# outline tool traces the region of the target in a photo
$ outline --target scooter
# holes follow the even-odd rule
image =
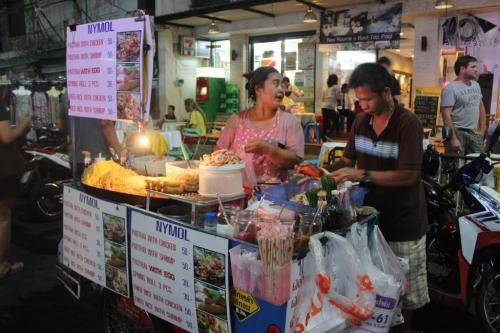
[[[479,317],[486,331],[490,333],[500,333],[500,194],[490,188],[477,184],[485,173],[490,173],[494,163],[489,162],[487,154],[482,154],[459,169],[449,183],[443,187],[434,180],[436,162],[428,156],[437,154],[428,147],[424,156],[423,182],[427,200],[428,217],[430,226],[427,236],[427,269],[430,295],[432,300],[453,307],[471,310]],[[463,210],[458,214],[454,212],[457,206],[456,193],[460,193],[463,203]]]
[[[71,166],[69,156],[66,151],[67,146],[64,137],[57,137],[52,130],[43,130],[38,129],[36,134],[46,131],[50,131],[47,136],[40,135],[38,142],[29,142],[21,149],[24,157],[27,162],[26,168],[21,178],[21,196],[25,198],[30,210],[35,216],[37,221],[53,221],[62,218],[62,194],[63,188],[60,181],[72,178]],[[45,146],[50,143],[53,146]]]

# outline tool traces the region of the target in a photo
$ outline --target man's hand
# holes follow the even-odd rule
[[[462,151],[462,147],[459,140],[454,136],[451,140],[450,142],[451,148],[453,152],[458,153]]]
[[[254,139],[256,140],[251,140],[246,143],[245,146],[245,152],[250,153],[265,154],[269,154],[272,148],[270,144],[263,140],[259,139]]]
[[[341,168],[341,169],[334,171],[331,175],[337,182],[350,181],[360,181],[363,176],[364,172],[364,170],[357,169],[353,168]]]

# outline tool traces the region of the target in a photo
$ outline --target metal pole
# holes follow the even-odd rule
[[[70,118],[71,141],[72,157],[72,164],[73,182],[76,187],[77,185],[78,180],[77,169],[77,164],[76,145],[76,141],[75,124],[75,120],[73,116],[69,116]]]

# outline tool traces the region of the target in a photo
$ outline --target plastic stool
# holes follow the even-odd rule
[[[309,123],[304,126],[304,140],[306,144],[309,140],[309,137],[308,132],[310,127],[313,126],[315,127],[316,131],[316,143],[320,143],[320,124],[318,123]]]

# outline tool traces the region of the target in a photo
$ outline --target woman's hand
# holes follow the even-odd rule
[[[255,139],[247,142],[244,147],[245,148],[245,152],[250,153],[254,153],[261,154],[265,155],[270,153],[273,147],[272,145],[263,140],[259,139]]]
[[[360,181],[363,176],[364,172],[364,170],[357,169],[353,168],[342,168],[340,169],[335,171],[331,173],[331,175],[337,182],[350,181]]]

